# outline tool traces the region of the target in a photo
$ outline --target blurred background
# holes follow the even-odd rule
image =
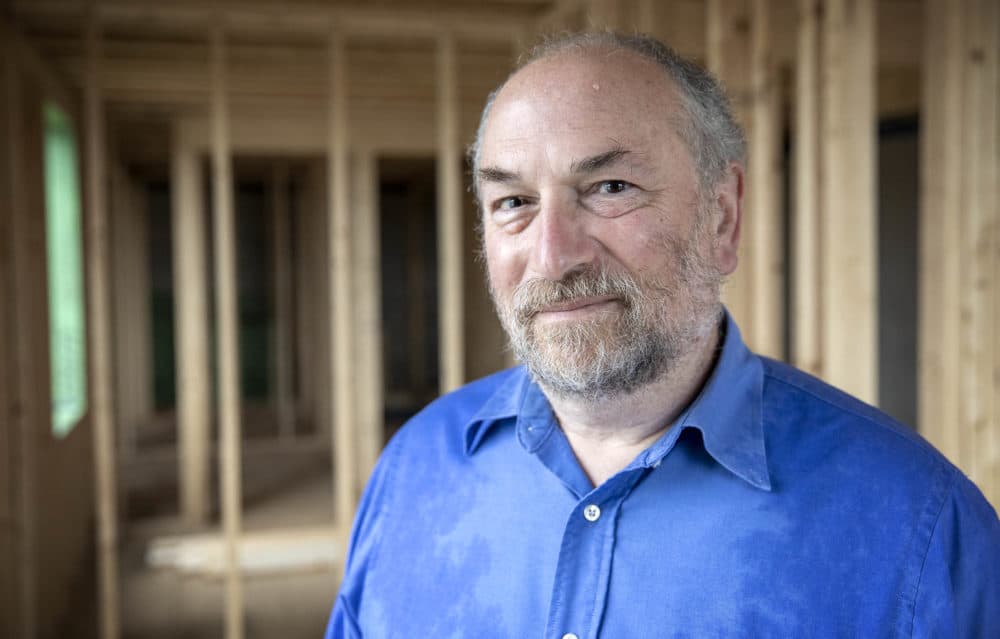
[[[1000,160],[1000,11],[995,0],[245,0],[0,0],[0,622],[0,636],[13,638],[84,637],[319,637],[334,599],[355,504],[380,448],[402,423],[436,395],[512,363],[484,286],[464,149],[471,140],[485,99],[540,34],[600,27],[651,33],[712,69],[725,83],[749,135],[748,194],[740,268],[724,290],[727,304],[756,350],[793,363],[877,405],[927,437],[978,483],[994,505],[1000,503],[1000,194],[997,177]]]

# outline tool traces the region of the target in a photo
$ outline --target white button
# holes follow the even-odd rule
[[[567,633],[562,636],[562,639],[579,639],[577,635],[573,633]]]
[[[583,512],[584,516],[587,521],[593,522],[598,520],[601,514],[601,509],[596,505],[593,504],[586,506]],[[566,639],[566,637],[562,638]]]

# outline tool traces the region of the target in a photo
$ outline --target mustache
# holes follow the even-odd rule
[[[518,286],[512,297],[512,305],[515,316],[522,321],[529,320],[535,315],[550,306],[593,297],[611,297],[619,300],[627,311],[634,307],[641,293],[641,289],[637,282],[628,274],[593,268],[587,268],[570,272],[559,280],[551,280],[540,278],[529,280]]]

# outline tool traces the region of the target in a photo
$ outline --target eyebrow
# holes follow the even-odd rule
[[[615,164],[633,153],[629,150],[619,146],[610,150],[574,161],[571,165],[571,172],[577,174],[584,174],[591,173]],[[517,181],[521,177],[518,173],[496,167],[487,167],[479,168],[477,175],[479,181],[503,184],[509,184]]]
[[[483,167],[477,170],[477,176],[479,181],[506,184],[515,182],[519,176],[517,173],[494,167]]]
[[[572,163],[571,170],[573,173],[582,174],[590,173],[607,167],[616,163],[632,153],[628,149],[618,146],[608,151],[581,159]]]

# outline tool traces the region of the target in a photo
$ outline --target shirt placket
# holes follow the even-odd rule
[[[623,472],[583,497],[574,508],[569,517],[564,530],[554,582],[545,639],[596,639],[608,593],[620,508],[642,474],[641,468]]]

